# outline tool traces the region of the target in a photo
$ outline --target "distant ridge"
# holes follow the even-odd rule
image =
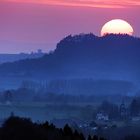
[[[11,63],[7,63],[0,65],[0,76],[11,76],[15,77],[17,76],[23,77],[28,76],[26,77],[41,78],[49,79],[62,78],[84,78],[107,79],[126,80],[139,81],[140,77],[140,38],[133,37],[128,35],[119,35],[111,34],[101,37],[96,36],[92,34],[79,34],[81,35],[68,36],[62,40],[57,44],[57,48],[51,53],[44,56],[40,58],[27,60],[23,60]]]
[[[13,62],[25,59],[28,59],[39,58],[46,54],[47,53],[43,53],[39,48],[38,52],[24,53],[11,54],[9,53],[0,53],[0,64],[8,62]]]

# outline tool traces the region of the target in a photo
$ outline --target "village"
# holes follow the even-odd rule
[[[77,130],[80,132],[84,133],[86,136],[95,134],[97,135],[101,135],[108,138],[109,138],[111,130],[114,133],[111,135],[116,135],[116,133],[120,130],[125,131],[133,128],[133,131],[137,133],[137,131],[135,131],[135,129],[140,127],[140,114],[136,107],[138,107],[136,101],[137,100],[133,100],[131,104],[131,107],[129,107],[123,101],[118,108],[119,108],[118,116],[114,117],[111,117],[111,114],[106,113],[106,110],[102,110],[96,113],[92,120],[86,120],[86,121],[78,119],[73,118],[67,119],[55,119],[51,121],[54,124],[58,127],[63,127],[66,125],[64,124],[69,124],[72,128]],[[131,112],[131,108],[132,106],[134,112]]]
[[[69,103],[65,102],[65,98],[62,103],[54,101],[56,102],[40,102],[18,101],[18,102],[14,100],[13,92],[9,91],[5,91],[3,95],[4,95],[0,103],[1,116],[0,121],[0,126],[2,126],[4,121],[8,118],[12,116],[16,116],[29,118],[33,120],[35,122],[40,124],[48,120],[50,124],[54,124],[57,128],[62,128],[67,124],[74,130],[76,130],[82,133],[86,136],[91,135],[100,135],[108,139],[113,136],[113,137],[117,135],[117,133],[126,132],[132,131],[133,133],[137,133],[137,129],[138,131],[140,127],[140,99],[139,97],[131,98],[131,100],[127,101],[123,100],[118,103],[105,100],[95,105],[95,103],[91,103],[91,102],[84,104],[83,102],[81,106],[80,103],[72,103],[74,102]],[[67,98],[67,96],[64,97]]]

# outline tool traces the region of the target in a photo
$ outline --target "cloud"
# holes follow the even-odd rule
[[[29,1],[21,0],[0,0],[4,2],[6,1],[11,2],[26,3],[34,3],[41,4],[56,5],[71,6],[77,6],[92,7],[107,8],[123,8],[127,7],[140,6],[140,0],[119,0],[121,1],[117,0],[27,0]]]

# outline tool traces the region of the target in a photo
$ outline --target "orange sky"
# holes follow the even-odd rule
[[[140,6],[140,0],[69,0],[71,1],[67,0],[25,0],[27,1],[23,0],[0,0],[3,1],[15,2],[28,3],[37,3],[44,4],[59,5],[74,6],[82,6],[93,7],[108,8],[123,8],[127,7]]]

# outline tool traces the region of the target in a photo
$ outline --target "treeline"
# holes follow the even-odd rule
[[[130,103],[125,104],[125,102],[120,103],[119,105],[115,103],[107,101],[103,101],[99,106],[98,108],[97,106],[97,111],[99,112],[103,112],[107,114],[108,114],[109,118],[112,119],[116,119],[121,117],[121,115],[122,113],[122,116],[126,116],[127,120],[128,118],[131,119],[129,118],[140,116],[140,97],[136,97],[132,99],[131,99]]]
[[[74,130],[74,131],[67,125],[62,129],[57,128],[52,124],[50,124],[47,122],[41,124],[33,123],[30,119],[22,118],[11,116],[10,118],[5,121],[3,125],[0,129],[0,140],[86,140],[86,139],[83,134],[78,132],[79,131]],[[100,138],[96,136],[90,136],[89,135],[88,140],[105,140],[104,138]]]
[[[101,102],[108,99],[112,101],[112,100],[116,102],[120,102],[120,100],[125,96],[119,95],[109,95],[111,94],[102,95],[102,98],[100,95],[96,94],[91,95],[83,94],[75,94],[77,95],[71,94],[67,94],[61,93],[59,94],[55,92],[48,92],[42,88],[42,89],[37,90],[21,87],[23,88],[21,88],[14,90],[6,90],[1,92],[0,95],[0,102],[4,102],[11,101],[9,102],[20,101],[31,101],[40,102],[63,103],[61,104],[68,103],[93,103]],[[126,96],[128,101],[129,100],[131,99],[131,98]]]
[[[41,123],[34,123],[29,119],[25,118],[21,118],[13,116],[12,116],[6,120],[0,129],[0,140],[106,140],[106,139],[95,135],[93,136],[89,135],[86,139],[84,136],[84,135],[76,130],[74,130],[66,124],[63,129],[61,128],[57,128],[52,124],[47,123],[49,122]],[[121,140],[139,140],[140,138],[140,136],[132,135],[122,138]],[[113,140],[113,138],[111,139]]]
[[[18,89],[14,90],[8,90],[1,93],[0,94],[0,101],[21,101],[19,100],[24,101],[24,100],[29,101],[41,101],[62,102],[95,102],[108,99],[113,99],[118,100],[118,101],[122,99],[122,96],[124,96],[131,92],[133,92],[132,91],[134,87],[132,83],[127,81],[113,80],[98,80],[90,79],[86,78],[88,79],[71,79],[63,80],[65,79],[55,80],[49,80],[39,81],[31,80],[23,81]]]

